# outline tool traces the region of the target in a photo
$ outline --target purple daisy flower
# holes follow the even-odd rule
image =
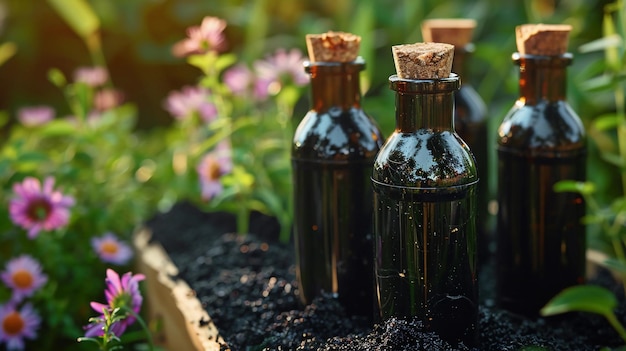
[[[132,258],[133,254],[132,250],[129,245],[119,240],[113,233],[108,232],[103,235],[104,236],[92,238],[91,243],[94,250],[102,261],[118,265],[125,265]]]
[[[224,72],[223,79],[224,83],[234,95],[241,96],[245,96],[254,84],[255,77],[252,71],[244,64],[237,64]]]
[[[274,55],[270,56],[263,60],[255,62],[254,67],[258,77],[256,88],[256,92],[259,97],[277,94],[281,89],[283,85],[291,82],[298,86],[303,86],[309,82],[309,77],[303,69],[303,62],[305,58],[300,50],[294,49],[287,51],[283,49],[278,49]]]
[[[187,29],[187,38],[175,44],[172,50],[174,55],[178,57],[188,56],[194,54],[203,54],[211,51],[218,52],[222,52],[226,47],[226,41],[223,33],[227,25],[225,20],[215,17],[207,16],[203,20],[200,26],[192,26]]]
[[[174,117],[179,120],[182,120],[188,118],[194,113],[198,113],[202,120],[208,123],[214,120],[217,115],[217,110],[214,104],[208,101],[210,95],[210,91],[202,87],[194,86],[185,86],[179,91],[170,92],[165,102],[165,109]]]
[[[111,269],[107,269],[106,274],[107,276],[105,280],[106,284],[105,295],[108,304],[95,302],[91,302],[91,306],[94,310],[102,315],[104,310],[113,310],[117,308],[126,309],[131,309],[136,315],[140,311],[143,300],[142,296],[139,290],[139,281],[144,280],[145,276],[141,274],[134,275],[130,272],[125,273],[121,278],[116,272]],[[110,326],[110,330],[115,336],[120,337],[128,327],[134,323],[136,319],[132,314],[127,314],[124,318]],[[86,330],[85,337],[93,337],[102,336],[104,332],[104,322],[89,323],[85,328]]]
[[[0,277],[5,284],[13,290],[13,295],[11,300],[16,303],[22,301],[23,298],[32,296],[34,292],[44,285],[47,281],[47,276],[43,274],[39,262],[28,255],[22,255],[9,261],[6,266],[6,270],[1,273]]]
[[[220,179],[222,176],[231,172],[233,167],[232,156],[232,151],[230,145],[226,142],[222,142],[217,145],[215,150],[205,155],[197,166],[197,170],[199,177],[201,187],[202,197],[206,202],[223,191],[223,187]]]
[[[23,350],[25,347],[24,339],[35,339],[37,336],[37,330],[41,324],[41,319],[30,303],[26,303],[19,311],[13,304],[10,303],[0,307],[0,344],[5,343],[8,350]]]
[[[69,208],[74,205],[75,201],[73,197],[64,195],[60,192],[53,190],[55,180],[52,176],[45,179],[43,186],[38,179],[31,177],[27,177],[20,183],[14,184],[13,189],[16,196],[10,201],[9,210],[12,221],[17,225],[28,231],[28,237],[31,239],[35,238],[41,230],[53,230],[67,225],[70,215]]]
[[[49,106],[33,106],[31,107],[27,107],[21,108],[18,112],[18,118],[21,123],[25,126],[30,127],[41,126],[54,119],[55,113],[54,109]]]
[[[83,83],[91,87],[99,87],[105,84],[109,78],[107,70],[103,67],[99,66],[93,67],[81,67],[77,68],[74,72],[74,81]]]

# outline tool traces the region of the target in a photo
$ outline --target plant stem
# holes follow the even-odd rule
[[[613,313],[610,313],[605,315],[606,318],[614,329],[615,329],[623,340],[626,341],[626,329],[624,329],[623,325],[619,322]]]
[[[153,342],[152,335],[144,320],[136,313],[131,309],[127,307],[126,306],[125,311],[128,313],[134,316],[141,326],[144,331],[146,335],[146,338],[148,342],[149,350],[154,351],[154,346]]]
[[[248,207],[246,205],[242,205],[237,212],[237,219],[236,217],[237,225],[237,233],[240,234],[248,234],[249,230],[250,211]],[[245,201],[241,202],[245,204]]]

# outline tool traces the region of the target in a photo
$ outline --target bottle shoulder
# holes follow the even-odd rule
[[[487,106],[482,98],[471,85],[464,85],[454,94],[455,102],[455,122],[457,126],[457,132],[459,126],[481,124],[486,124],[487,120]]]
[[[358,107],[345,110],[337,108],[322,112],[312,110],[307,113],[296,129],[293,140],[292,149],[292,157],[299,158],[329,159],[360,158],[373,159],[384,142],[384,138],[376,121]]]
[[[466,143],[453,131],[436,132],[428,129],[422,129],[412,133],[404,133],[394,132],[387,140],[378,154],[374,164],[372,179],[383,184],[420,188],[434,188],[454,186],[474,183],[479,179],[474,157]]]
[[[574,150],[586,147],[586,132],[581,119],[565,100],[552,102],[545,101],[532,105],[528,105],[518,101],[509,111],[498,128],[498,145],[502,147],[524,149],[551,149]]]

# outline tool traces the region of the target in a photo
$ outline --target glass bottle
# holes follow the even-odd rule
[[[389,78],[390,88],[396,92],[396,129],[384,144],[375,161],[372,179],[374,190],[374,214],[375,265],[378,305],[382,320],[393,316],[401,318],[418,317],[428,330],[435,331],[442,339],[452,343],[463,342],[468,346],[477,346],[478,306],[476,228],[476,190],[478,178],[474,157],[466,144],[455,131],[453,114],[454,106],[453,94],[459,87],[459,77],[452,73],[449,78],[420,80],[399,79],[395,74]]]
[[[335,295],[350,315],[362,315],[371,320],[374,314],[373,309],[375,305],[373,275],[372,216],[372,191],[370,179],[373,161],[383,142],[383,137],[375,121],[362,110],[360,102],[361,98],[359,73],[365,68],[365,61],[359,57],[355,61],[346,63],[332,62],[305,62],[305,69],[311,77],[312,107],[296,129],[292,149],[292,160],[294,183],[294,236],[296,256],[296,269],[300,299],[303,304],[308,304],[323,291]]]
[[[505,117],[498,130],[498,196],[499,208],[497,218],[497,301],[500,306],[514,312],[536,318],[540,309],[554,296],[564,288],[584,282],[586,241],[584,225],[580,222],[585,213],[583,198],[577,193],[567,192],[555,192],[553,186],[560,180],[585,180],[586,138],[582,122],[566,101],[566,67],[571,63],[572,57],[570,53],[554,56],[522,55],[515,53],[512,58],[519,67],[519,81],[520,97]]]
[[[491,217],[488,210],[491,198],[488,179],[489,171],[488,140],[487,108],[483,100],[470,83],[466,79],[458,91],[454,94],[455,106],[454,120],[456,133],[467,143],[475,158],[478,172],[481,179],[477,189],[477,215],[476,220],[479,260],[489,259],[493,238]],[[469,43],[463,47],[455,46],[452,71],[461,77],[465,77],[467,62],[474,50],[473,44]]]

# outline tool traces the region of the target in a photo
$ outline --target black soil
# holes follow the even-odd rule
[[[187,203],[179,203],[168,212],[156,216],[147,223],[153,234],[153,239],[163,246],[180,272],[178,277],[190,285],[214,322],[227,345],[222,345],[223,350],[367,350],[471,350],[463,345],[449,345],[433,334],[422,330],[420,321],[389,320],[371,327],[361,318],[348,316],[333,297],[324,296],[305,307],[299,305],[297,298],[297,286],[292,245],[277,243],[279,225],[274,219],[258,214],[251,215],[250,236],[235,235],[235,219],[230,215],[222,213],[206,213]],[[603,347],[617,347],[624,343],[603,317],[592,314],[572,313],[556,319],[526,319],[495,308],[492,302],[493,282],[490,265],[485,265],[480,272],[480,350],[568,350],[599,350]],[[605,286],[623,297],[619,287],[607,272],[601,271],[588,283]],[[616,312],[621,322],[626,321],[626,306],[622,302]]]

